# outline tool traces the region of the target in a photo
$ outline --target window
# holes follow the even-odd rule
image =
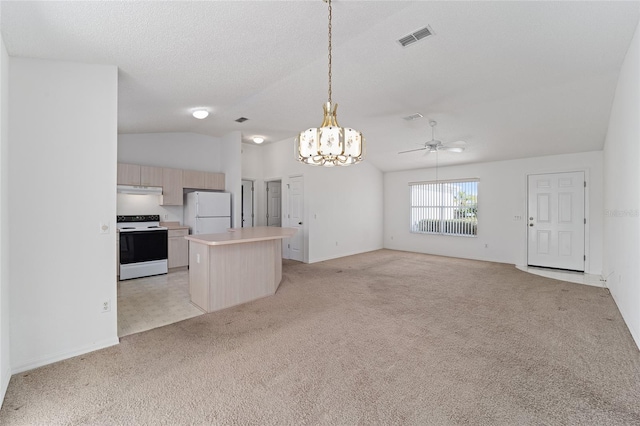
[[[478,183],[477,179],[468,180],[410,183],[411,211],[411,217],[410,232],[415,233],[424,233],[460,236],[477,236],[477,217]]]

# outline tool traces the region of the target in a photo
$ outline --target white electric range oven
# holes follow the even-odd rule
[[[159,225],[160,221],[159,215],[137,215],[135,216],[117,216],[117,228],[119,232],[119,279],[123,280],[168,273],[168,229]]]

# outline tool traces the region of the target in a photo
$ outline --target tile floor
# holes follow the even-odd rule
[[[166,325],[203,314],[203,312],[190,303],[187,270],[179,270],[167,274],[122,281],[118,281],[118,298],[117,302],[118,318],[118,336],[121,337]]]
[[[578,272],[558,270],[526,266],[515,266],[521,270],[530,273],[546,277],[574,283],[600,287],[605,287],[605,282],[601,280],[601,276]]]

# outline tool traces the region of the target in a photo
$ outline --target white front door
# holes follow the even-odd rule
[[[289,253],[290,259],[304,262],[304,224],[303,217],[304,188],[302,176],[295,176],[290,179],[289,190],[289,206],[288,208],[289,226],[297,229],[296,234],[289,239]]]
[[[572,172],[550,174],[528,175],[528,265],[580,271],[584,271],[585,257],[585,185],[584,172]]]
[[[267,184],[267,226],[271,226],[280,227],[282,222],[281,221],[281,181],[268,181]]]

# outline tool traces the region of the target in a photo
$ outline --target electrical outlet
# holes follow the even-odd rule
[[[521,221],[522,219],[522,215],[514,215],[513,218],[514,221]]]
[[[485,248],[488,248],[488,244],[486,242],[484,245]]]
[[[111,307],[110,300],[106,300],[102,302],[101,308],[101,312],[104,313],[109,312],[111,311]]]
[[[200,254],[198,253],[196,253],[196,263],[198,263],[199,265],[200,261]]]
[[[168,214],[164,214],[164,218],[165,220],[168,219],[169,214],[168,216]]]
[[[110,226],[108,222],[101,222],[99,225],[99,232],[102,234],[109,234],[110,228]]]

